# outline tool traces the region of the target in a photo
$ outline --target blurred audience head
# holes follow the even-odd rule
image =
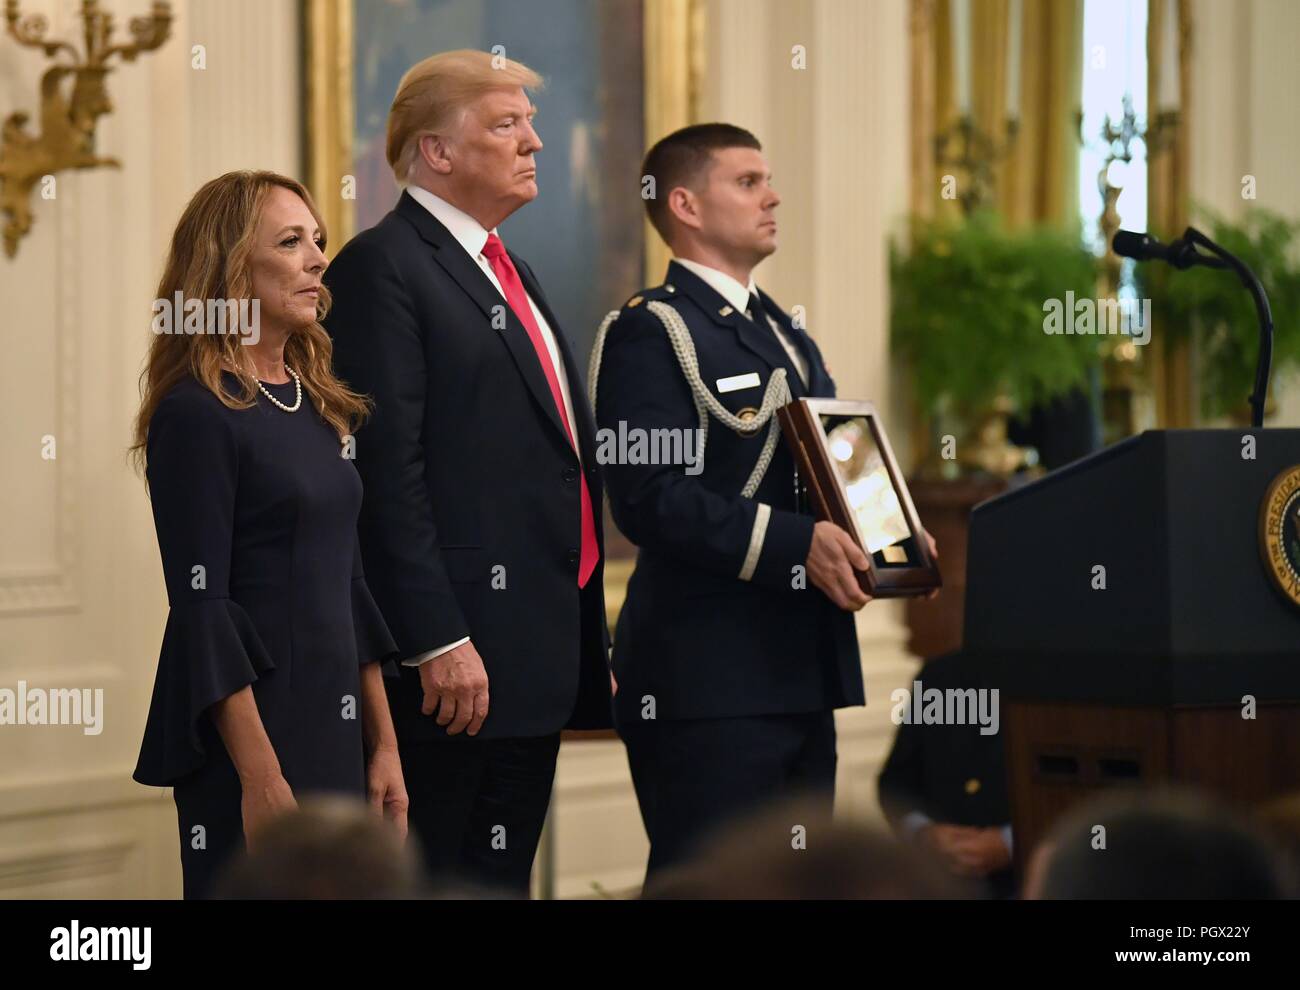
[[[803,802],[792,802],[766,810],[717,832],[704,841],[693,861],[646,886],[646,899],[737,900],[794,899],[800,900],[961,898],[971,894],[967,887],[944,875],[928,859],[882,830],[859,823],[830,818],[822,808]]]
[[[1284,864],[1286,879],[1291,896],[1300,896],[1300,793],[1292,793],[1266,803],[1257,810],[1256,817],[1261,826],[1279,848]]]
[[[330,795],[304,798],[297,809],[274,820],[258,834],[253,850],[231,860],[215,890],[219,899],[381,900],[420,897],[425,894],[421,861],[413,836],[404,844],[392,824],[381,819],[360,801]]]
[[[1042,847],[1034,851],[1025,887],[1025,898],[1068,900],[1109,899],[1233,900],[1238,899],[1278,899],[1287,896],[1281,857],[1260,828],[1200,795],[1177,790],[1117,792],[1085,803],[1062,819],[1050,832]]]

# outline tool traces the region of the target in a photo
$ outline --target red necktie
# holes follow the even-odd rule
[[[571,444],[576,449],[574,434],[567,414],[556,371],[533,313],[520,278],[499,237],[494,233],[489,235],[482,252],[489,262],[503,291],[507,302],[526,330],[547,381],[561,421],[564,426]],[[579,588],[584,587],[594,571],[599,558],[599,552],[592,505],[584,470],[579,469],[581,512],[581,545],[578,580]]]

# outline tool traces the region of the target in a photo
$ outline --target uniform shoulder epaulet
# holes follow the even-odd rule
[[[644,289],[631,297],[623,306],[624,311],[642,306],[650,301],[670,301],[675,297],[676,287],[666,283],[658,286]]]

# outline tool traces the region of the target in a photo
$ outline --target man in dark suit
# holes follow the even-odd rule
[[[348,243],[327,271],[334,306],[327,320],[339,373],[351,386],[375,399],[373,418],[357,435],[356,461],[366,487],[359,531],[369,584],[404,656],[399,678],[387,681],[410,798],[410,820],[436,877],[526,896],[533,859],[548,806],[561,729],[609,726],[610,686],[602,581],[601,485],[593,440],[594,427],[570,348],[531,268],[505,249],[495,227],[537,194],[534,153],[541,149],[528,93],[541,79],[525,66],[481,52],[459,51],[436,55],[411,68],[400,84],[388,122],[387,158],[404,190],[393,212]]]
[[[855,577],[868,563],[846,532],[829,522],[816,522],[795,487],[795,464],[781,441],[770,449],[770,464],[753,485],[772,423],[767,417],[783,377],[791,397],[835,395],[835,388],[814,340],[752,282],[752,268],[776,249],[775,207],[779,203],[759,143],[749,132],[727,124],[687,127],[661,140],[647,155],[642,174],[655,180],[648,216],[675,254],[663,284],[632,296],[605,333],[595,388],[600,437],[683,437],[677,447],[688,452],[700,423],[696,402],[711,405],[702,460],[674,464],[613,446],[604,463],[615,521],[640,551],[614,638],[615,720],[623,738],[651,845],[648,878],[685,860],[707,831],[758,806],[803,791],[828,808],[833,800],[836,763],[835,708],[865,703],[853,613],[868,602]]]

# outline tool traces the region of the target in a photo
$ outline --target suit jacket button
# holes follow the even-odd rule
[[[581,555],[579,549],[570,549],[567,554],[567,562],[570,564],[575,565],[579,564]]]
[[[578,476],[578,470],[573,467],[566,467],[562,474],[563,480],[566,482],[572,482],[577,480]]]

